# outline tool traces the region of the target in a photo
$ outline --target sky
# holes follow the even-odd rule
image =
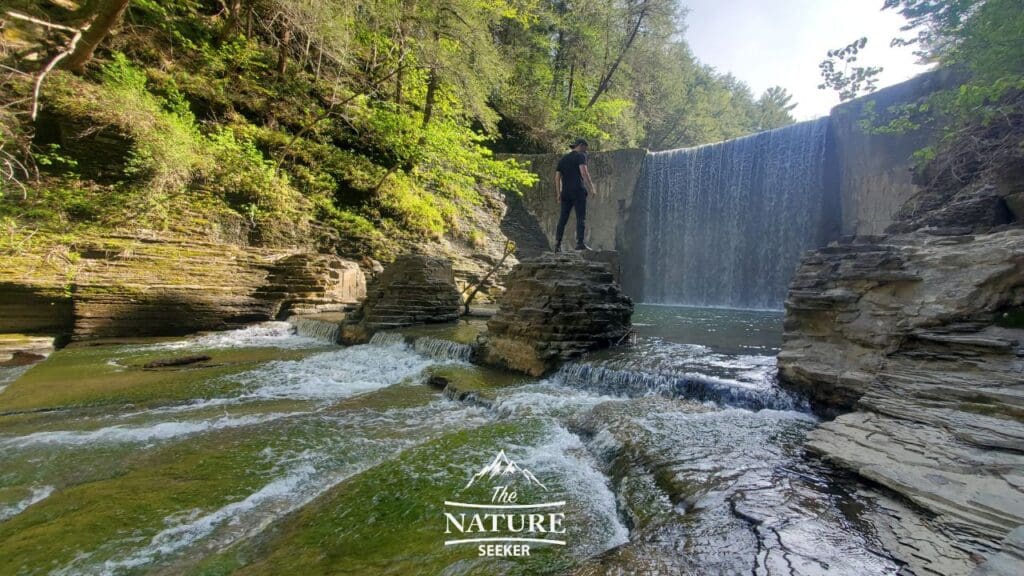
[[[757,97],[770,86],[780,85],[787,89],[798,106],[792,112],[799,121],[826,115],[840,100],[833,90],[818,90],[821,79],[818,66],[829,49],[840,48],[863,36],[869,37],[867,45],[856,65],[885,67],[877,87],[882,88],[902,81],[928,69],[918,65],[910,47],[893,48],[888,45],[892,37],[901,35],[899,28],[906,21],[892,10],[880,11],[884,0],[679,0],[688,9],[686,38],[698,59],[724,73],[729,72],[749,85]]]

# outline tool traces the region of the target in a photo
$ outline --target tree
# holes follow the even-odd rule
[[[884,69],[880,67],[851,66],[858,61],[859,52],[866,47],[868,40],[865,36],[841,48],[829,50],[826,58],[819,66],[824,83],[819,85],[819,90],[831,89],[838,92],[841,101],[851,100],[863,94],[872,92],[877,88],[878,76]]]
[[[790,112],[798,105],[792,102],[792,96],[784,87],[776,86],[767,89],[757,102],[758,114],[758,130],[767,130],[786,126],[795,122]]]
[[[883,10],[895,10],[907,20],[901,31],[912,35],[891,39],[892,46],[915,46],[920,62],[962,67],[972,74],[971,81],[958,89],[958,95],[952,98],[947,94],[934,101],[955,116],[984,116],[990,111],[984,104],[996,102],[1008,91],[1024,87],[1024,13],[1019,0],[885,0]],[[862,38],[843,48],[829,51],[828,57],[821,65],[824,82],[820,87],[836,89],[843,100],[855,97],[864,91],[870,92],[874,89],[878,73],[883,69],[876,67],[856,67],[846,70],[837,70],[837,62],[853,63],[868,39]],[[951,105],[960,111],[950,110]]]
[[[91,59],[99,45],[119,23],[131,0],[98,0],[94,3],[95,7],[93,13],[89,20],[89,26],[84,32],[73,52],[64,60],[64,67],[78,74],[83,73],[86,65]]]

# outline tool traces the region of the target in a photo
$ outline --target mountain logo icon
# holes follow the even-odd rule
[[[533,484],[547,491],[547,487],[537,479],[535,475],[527,469],[520,466],[506,455],[504,450],[500,450],[492,461],[472,476],[472,477],[463,489],[464,490],[469,488],[480,479],[493,480],[500,477],[505,478],[518,476],[526,479],[528,483]]]

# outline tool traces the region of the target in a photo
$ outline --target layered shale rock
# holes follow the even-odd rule
[[[778,360],[782,378],[823,405],[850,408],[867,392],[876,388],[876,376],[898,358],[906,356],[926,361],[973,358],[964,377],[975,376],[982,381],[999,382],[992,359],[1015,357],[1011,343],[1017,331],[1011,329],[1001,336],[990,335],[990,329],[1003,315],[1024,304],[1024,230],[1014,229],[977,236],[943,237],[919,233],[888,238],[884,243],[841,243],[806,254],[793,280],[786,304],[785,344]]]
[[[482,354],[484,362],[536,376],[546,373],[565,360],[577,357],[587,351],[616,344],[630,333],[633,304],[616,281],[609,255],[582,253],[561,254],[547,253],[540,257],[520,262],[505,279],[506,291],[500,300],[498,313],[488,322]]]
[[[461,297],[457,289],[451,261],[445,258],[416,254],[407,254],[399,257],[382,272],[369,286],[366,299],[362,307],[342,328],[341,340],[346,344],[366,343],[376,331],[422,324],[452,322],[459,318]]]
[[[74,322],[73,308],[69,284],[62,284],[56,276],[42,280],[33,278],[23,280],[0,270],[0,334],[21,333],[49,334],[53,335],[70,333]]]
[[[358,264],[330,254],[299,253],[285,257],[275,262],[267,283],[260,291],[260,296],[282,301],[278,316],[293,315],[304,315],[339,312],[354,308],[365,299],[367,285],[364,273]]]
[[[338,309],[354,305],[365,291],[365,281],[357,265],[332,255],[298,253],[294,251],[251,248],[227,244],[192,241],[171,237],[147,238],[108,236],[81,241],[76,252],[40,259],[38,255],[25,253],[18,258],[34,260],[34,265],[19,261],[0,269],[0,306],[9,312],[0,319],[0,332],[71,334],[75,340],[133,336],[178,335],[199,331],[235,328],[248,323],[284,317],[298,309]]]
[[[892,518],[879,528],[880,537],[917,573],[966,574],[980,561],[1000,551],[1004,540],[1024,519],[1024,293],[1024,229],[1010,227],[984,235],[956,234],[947,228],[838,244],[807,254],[799,267],[787,300],[784,344],[778,360],[782,382],[803,392],[831,412],[854,409],[808,434],[809,450],[899,494],[929,513],[921,516],[899,501],[889,506]],[[929,552],[920,547],[927,540]]]

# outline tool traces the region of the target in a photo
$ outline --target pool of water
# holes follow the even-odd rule
[[[236,331],[168,341],[69,347],[19,374],[10,374],[0,396],[0,573],[23,574],[635,574],[891,574],[898,568],[861,526],[858,513],[864,506],[833,472],[803,456],[803,435],[817,423],[798,399],[778,389],[774,374],[782,321],[779,313],[638,305],[636,344],[575,361],[544,380],[504,374],[470,365],[466,351],[484,325],[480,320],[378,336],[370,344],[344,348],[297,336],[287,323],[269,323]],[[565,519],[557,543],[533,543],[529,557],[481,556],[476,545],[450,544],[449,502],[488,502],[496,480],[517,488],[518,502],[558,502]],[[154,359],[204,353],[211,360],[175,369],[146,369]],[[516,465],[467,484],[501,453]],[[442,374],[453,390],[472,391],[471,401],[427,385]]]

